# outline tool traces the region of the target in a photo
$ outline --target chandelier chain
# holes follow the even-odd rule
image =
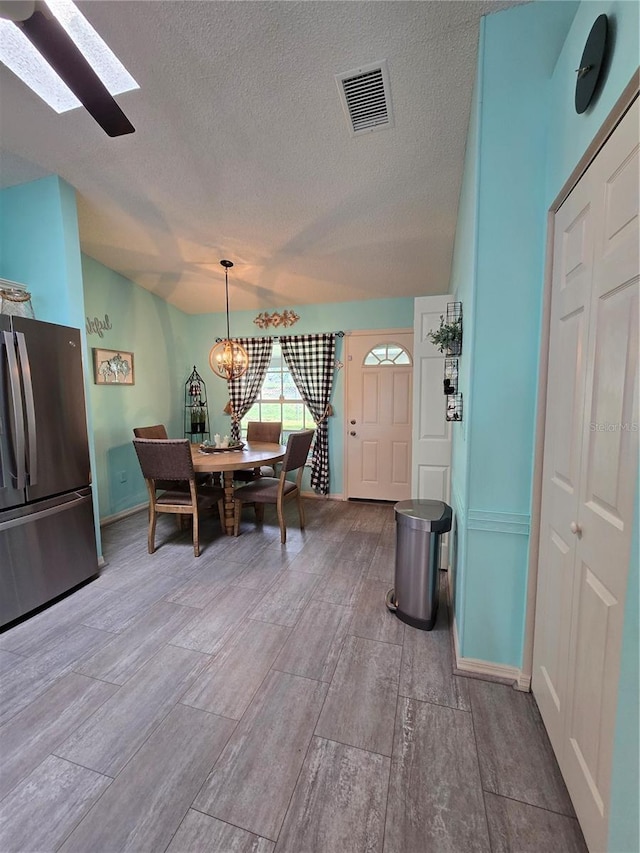
[[[216,375],[229,381],[241,377],[247,370],[249,361],[247,351],[237,342],[232,341],[230,335],[230,322],[228,276],[228,269],[234,266],[230,260],[221,260],[220,263],[225,269],[226,326],[227,332],[226,339],[218,342],[212,349],[209,356],[209,361],[211,368]]]

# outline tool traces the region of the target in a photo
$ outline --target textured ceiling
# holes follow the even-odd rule
[[[77,189],[82,251],[187,312],[196,313],[224,310],[222,258],[231,258],[230,295],[232,309],[262,309],[282,306],[447,292],[476,57],[479,17],[514,2],[372,2],[205,2],[162,0],[94,0],[77,4],[138,81],[141,89],[116,98],[136,128],[135,134],[110,140],[83,109],[57,115],[0,65],[2,183],[7,186],[56,172]],[[350,136],[333,75],[382,59],[388,60],[395,127],[358,137]]]

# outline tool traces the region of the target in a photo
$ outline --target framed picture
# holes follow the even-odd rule
[[[97,348],[93,348],[94,382],[99,385],[134,385],[134,356],[132,352],[119,351]]]

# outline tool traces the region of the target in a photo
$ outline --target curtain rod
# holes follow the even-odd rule
[[[259,339],[270,338],[273,340],[279,340],[283,337],[291,337],[295,336],[293,333],[292,335],[272,336],[266,335],[268,336],[245,336],[241,335],[235,336],[236,338],[251,337],[258,337]],[[333,333],[305,333],[308,334],[334,334],[338,337],[341,338],[345,336],[345,331],[338,331]],[[219,337],[215,339],[216,343],[220,343],[225,339]],[[303,334],[299,336],[305,336]]]
[[[303,338],[306,334],[310,335],[315,334],[334,334],[338,337],[344,337],[345,333],[344,331],[339,331],[331,333],[332,332],[326,333],[308,333],[300,334]],[[274,340],[279,340],[283,337],[295,336],[295,332],[291,335],[271,336]]]

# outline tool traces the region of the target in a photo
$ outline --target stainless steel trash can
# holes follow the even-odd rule
[[[436,620],[438,603],[438,580],[440,535],[451,530],[452,522],[452,508],[443,501],[417,499],[399,502],[395,506],[396,534],[395,586],[387,595],[387,606],[404,622],[419,629],[432,630]]]

